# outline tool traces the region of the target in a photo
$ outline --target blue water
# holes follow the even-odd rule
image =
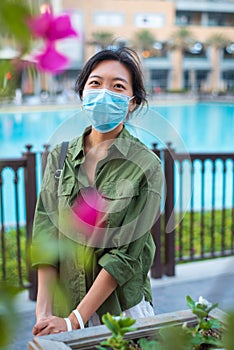
[[[197,103],[199,104],[189,104],[158,106],[151,106],[147,113],[144,111],[133,119],[128,127],[130,131],[138,137],[149,147],[155,142],[164,147],[167,142],[172,142],[172,146],[178,151],[195,152],[234,152],[234,105]],[[25,149],[25,144],[32,144],[35,152],[42,152],[44,143],[49,143],[53,145],[64,140],[68,140],[82,133],[85,126],[89,124],[78,105],[77,109],[60,110],[43,112],[38,111],[10,113],[0,112],[0,158],[13,157],[19,157]],[[10,184],[13,180],[13,172],[8,169],[5,170],[3,179],[6,183],[4,196],[10,198],[14,188]],[[13,222],[16,214],[14,207],[16,203],[6,203],[4,217],[7,222]],[[20,193],[20,220],[24,221],[25,214],[24,201]]]
[[[234,105],[214,104],[202,104],[180,105],[154,106],[146,115],[138,116],[132,122],[135,126],[130,130],[149,146],[154,142],[159,140],[163,143],[172,142],[176,148],[181,142],[187,150],[191,152],[195,151],[202,152],[230,152],[234,151],[234,144],[233,140],[234,130]],[[79,111],[79,107],[77,110],[65,110],[59,111],[59,107],[57,111],[39,112],[41,111],[32,112],[0,113],[0,158],[5,157],[14,157],[19,156],[24,150],[25,144],[33,144],[33,151],[41,151],[45,143],[56,143],[63,139],[71,138],[80,134],[85,126],[88,122]]]

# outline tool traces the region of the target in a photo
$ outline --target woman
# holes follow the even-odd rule
[[[130,317],[135,318],[153,315],[151,288],[148,273],[152,263],[155,251],[154,243],[150,231],[159,210],[162,179],[161,164],[156,155],[125,129],[124,124],[132,112],[147,102],[139,60],[134,51],[127,48],[122,48],[115,51],[105,50],[97,53],[87,62],[76,83],[76,91],[81,99],[84,111],[90,118],[91,126],[84,131],[83,135],[70,142],[62,172],[58,182],[54,177],[57,168],[61,145],[56,146],[49,156],[35,214],[32,251],[33,266],[38,268],[38,293],[36,311],[37,321],[32,332],[36,335],[42,335],[61,332],[99,324],[103,314],[109,312],[115,316],[124,312]],[[40,248],[44,252],[40,254],[36,251]],[[57,296],[62,290],[63,298]]]

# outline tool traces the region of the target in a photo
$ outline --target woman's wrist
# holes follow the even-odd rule
[[[77,309],[75,309],[72,311],[76,317],[77,320],[79,324],[79,328],[83,329],[84,328],[84,324],[83,319],[80,313]]]
[[[42,302],[41,298],[38,298],[37,304],[36,307],[36,316],[37,320],[44,318],[46,318],[53,315],[52,310],[52,302],[45,302],[47,301]]]
[[[72,328],[73,330],[81,328],[80,327],[80,326],[76,317],[73,312],[68,316],[68,317],[71,322],[72,326]]]
[[[76,308],[75,310],[73,310],[69,316],[70,317],[68,317],[71,322],[73,330],[74,329],[82,329],[84,328],[84,324],[83,319],[80,313]]]
[[[47,318],[53,315],[52,314],[51,312],[39,312],[41,313],[36,313],[36,318],[37,322],[44,318]]]

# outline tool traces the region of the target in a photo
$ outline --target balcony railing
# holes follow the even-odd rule
[[[154,144],[153,151],[161,158],[164,169],[165,182],[164,187],[164,205],[161,209],[161,215],[151,230],[157,247],[155,258],[151,270],[152,278],[160,278],[164,274],[171,276],[175,275],[175,263],[232,255],[234,251],[234,153],[217,154],[205,153],[192,153],[188,154],[176,153],[168,143],[167,149],[159,150]],[[14,227],[16,243],[16,251],[12,255],[16,258],[19,286],[29,288],[29,296],[31,300],[36,300],[37,284],[36,272],[31,269],[28,251],[31,242],[32,228],[36,199],[36,184],[42,173],[37,171],[36,154],[31,151],[31,146],[27,146],[27,150],[22,157],[15,159],[0,159],[0,206],[1,228],[0,273],[0,280],[6,280],[11,271],[7,263],[7,249],[6,240],[8,229],[4,219],[5,211],[4,201],[8,193],[5,188],[2,174],[8,167],[14,172],[13,181],[12,203],[15,203],[15,218]],[[20,205],[19,192],[19,170],[24,172],[24,197],[26,213],[25,234],[19,219],[19,209]],[[22,264],[26,264],[26,278],[28,282],[25,284],[22,269]],[[23,234],[26,244],[23,248],[21,240]],[[48,156],[48,145],[44,154]],[[26,261],[22,261],[23,254]]]

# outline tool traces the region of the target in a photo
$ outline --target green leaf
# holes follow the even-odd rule
[[[128,318],[120,318],[119,320],[119,324],[121,328],[124,327],[131,327],[134,323],[135,325],[136,320],[130,319],[132,318],[126,317]]]
[[[23,0],[19,1],[1,0],[0,11],[0,25],[1,29],[6,35],[10,35],[17,41],[21,48],[27,49],[30,45],[31,33],[29,28],[26,22],[30,15],[30,9]]]
[[[136,329],[137,328],[128,327],[124,327],[120,329],[120,333],[123,337],[127,332],[135,331]]]
[[[195,302],[188,294],[186,297],[186,301],[189,308],[193,309],[195,306]]]
[[[161,345],[158,341],[154,340],[148,340],[144,338],[143,338],[139,340],[139,344],[142,350],[163,350]]]
[[[172,327],[168,327],[164,328],[160,331],[160,335],[162,338],[162,343],[163,345],[162,350],[189,350],[192,348],[188,345],[190,345],[190,341],[192,337],[184,328],[180,328],[173,326]]]
[[[220,328],[222,327],[222,326],[219,320],[215,319],[211,319],[207,321],[208,324],[210,329],[217,328],[215,329]]]
[[[209,336],[204,336],[202,340],[203,343],[207,345],[212,345],[219,346],[219,347],[223,345],[221,341],[219,339]]]
[[[218,307],[219,303],[216,303],[214,304],[209,308],[207,310],[208,313],[212,310]]]
[[[196,306],[196,307],[193,308],[192,312],[201,319],[207,316],[207,312],[201,309]]]
[[[191,345],[201,345],[203,341],[203,336],[199,333],[197,333],[191,338],[190,343],[191,341]]]
[[[95,348],[98,350],[106,350],[106,347],[104,347],[100,345]]]
[[[234,338],[234,310],[228,314],[227,315],[227,320],[226,318],[227,323],[225,331],[223,337],[223,347],[227,350],[233,350]]]
[[[109,317],[111,315],[107,313],[108,314],[106,314],[102,316],[102,320],[103,322],[112,333],[113,335],[117,335],[118,333],[118,327],[116,327],[116,322],[115,324],[114,319]]]
[[[17,328],[17,325],[19,320],[15,310],[15,306],[14,303],[16,295],[19,293],[20,289],[16,288],[4,283],[3,282],[0,286],[0,331],[1,329],[0,336],[0,348],[7,345],[12,339]]]

